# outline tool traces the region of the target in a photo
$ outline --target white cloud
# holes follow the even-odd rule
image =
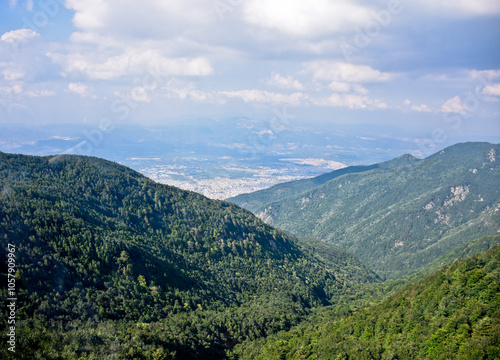
[[[266,29],[275,30],[282,33],[302,37],[313,37],[341,31],[352,30],[357,26],[361,26],[365,24],[371,19],[372,13],[369,8],[358,5],[350,1],[344,0],[331,1],[327,0],[311,0],[307,1],[299,0],[246,0],[244,4],[244,12],[245,20],[250,24]]]
[[[67,55],[52,53],[47,54],[54,62],[62,66],[65,72],[79,72],[84,74],[93,79],[107,80],[119,78],[125,76],[136,76],[145,75],[150,71],[155,71],[163,76],[170,75],[195,76],[206,76],[212,74],[213,70],[207,59],[203,58],[169,58],[165,57],[157,50],[151,49],[147,50],[132,48],[128,48],[125,53],[119,55],[108,57],[103,60],[94,55],[83,55],[79,53],[71,54]]]
[[[4,80],[9,81],[14,81],[22,79],[25,75],[25,73],[21,71],[4,70],[2,71],[4,78]]]
[[[469,73],[473,79],[480,79],[482,78],[488,80],[486,81],[491,81],[495,79],[500,79],[500,70],[473,70]]]
[[[316,100],[314,101],[315,105],[338,107],[347,107],[351,109],[386,109],[389,107],[383,101],[376,99],[375,100],[371,99],[367,96],[352,94],[334,94],[324,99]]]
[[[391,79],[396,75],[382,72],[365,65],[356,65],[349,63],[333,61],[314,61],[312,62],[308,62],[303,64],[306,72],[312,72],[314,80],[330,81],[334,82],[357,83],[385,82]]]
[[[3,34],[0,38],[1,41],[4,41],[8,43],[14,44],[20,42],[26,42],[32,39],[39,37],[40,35],[36,32],[30,29],[20,29],[16,30],[13,30],[9,32]]]
[[[212,48],[206,43],[208,31],[206,25],[216,21],[220,22],[212,8],[212,2],[200,0],[147,0],[139,2],[134,0],[66,0],[65,6],[74,12],[73,23],[77,30],[70,37],[71,45],[66,47],[66,52],[61,50],[47,52],[53,62],[61,66],[63,70],[62,75],[67,77],[77,74],[84,74],[88,79],[103,80],[113,80],[136,76],[144,76],[151,70],[161,76],[205,76],[213,74],[214,70],[206,55]],[[203,41],[196,41],[197,36]]]
[[[274,73],[270,78],[265,81],[266,85],[273,87],[284,89],[293,90],[304,90],[304,85],[302,84],[292,76],[291,75],[285,76],[283,76],[277,73]]]
[[[427,105],[423,104],[421,105],[413,105],[411,108],[412,111],[419,112],[432,112],[432,111]]]
[[[29,90],[25,92],[28,97],[49,97],[57,95],[55,91],[47,90],[39,90],[41,91],[33,90]]]
[[[34,3],[33,5],[33,0],[26,0],[26,10],[31,12],[33,9]]]
[[[482,94],[486,95],[499,96],[500,96],[500,84],[495,84],[491,85],[487,85],[482,91]]]
[[[332,81],[328,86],[329,89],[335,92],[345,93],[346,92],[350,92],[351,90],[351,84],[350,84],[346,82]]]
[[[328,86],[329,89],[335,92],[345,93],[346,92],[352,92],[357,93],[362,95],[366,95],[370,92],[367,89],[362,86],[358,84],[353,84],[345,82],[333,81]]]
[[[294,106],[303,105],[307,105],[309,99],[307,95],[301,92],[297,92],[290,94],[286,94],[277,92],[273,92],[257,89],[250,89],[227,91],[206,91],[198,90],[193,83],[186,83],[176,79],[171,79],[165,88],[168,98],[175,98],[183,100],[189,99],[196,102],[219,104],[225,104],[228,99],[236,99],[241,100],[246,103],[261,104],[282,104]]]
[[[85,1],[75,0],[67,0],[65,6],[74,11],[73,23],[78,28],[85,31],[109,34],[113,37],[131,41],[135,39],[153,39],[157,38],[164,39],[182,34],[187,29],[201,28],[208,23],[218,20],[213,10],[211,1],[197,0],[147,0],[139,2],[135,0],[89,0]]]
[[[68,86],[68,91],[77,94],[82,97],[87,97],[93,92],[92,88],[84,84],[80,83],[69,83]]]
[[[196,89],[195,83],[182,80],[180,79],[174,78],[169,80],[166,86],[162,89],[166,91],[166,97],[173,99],[190,100],[200,103],[220,104],[224,104],[226,100],[226,97],[214,91],[204,91]]]
[[[12,93],[18,95],[22,93],[23,89],[23,84],[19,83],[11,86],[11,89]]]
[[[465,114],[467,110],[466,106],[463,103],[459,96],[454,97],[448,100],[442,105],[441,110],[442,112],[447,113],[454,113]]]
[[[249,90],[229,91],[221,91],[217,94],[230,98],[238,98],[248,103],[262,103],[285,104],[296,106],[303,104],[307,100],[307,96],[303,93],[299,92],[291,94],[287,94],[270,92],[262,90],[253,89]]]

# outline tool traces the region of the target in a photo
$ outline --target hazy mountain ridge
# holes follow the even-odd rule
[[[273,225],[299,236],[310,236],[333,243],[350,250],[383,277],[398,277],[418,270],[439,256],[464,243],[481,236],[494,233],[500,229],[500,171],[499,160],[500,146],[487,143],[465,143],[455,145],[418,162],[411,157],[395,159],[392,167],[390,162],[384,167],[380,166],[365,172],[344,174],[300,194],[267,204],[258,211],[258,216]],[[252,193],[245,200],[251,204]],[[260,194],[255,194],[256,198],[260,199]]]
[[[372,165],[368,165],[350,166],[308,179],[299,180],[278,184],[266,189],[246,194],[242,194],[238,196],[226,199],[229,201],[237,204],[255,213],[259,213],[268,204],[290,197],[295,196],[319,186],[329,181],[346,174],[359,173],[380,168],[387,169],[410,165],[420,160],[409,154],[405,154],[395,159]]]

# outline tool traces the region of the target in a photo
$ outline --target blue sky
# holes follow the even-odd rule
[[[372,1],[322,0],[144,0],[7,0],[0,3],[0,125],[15,124],[34,126],[54,123],[99,124],[104,118],[114,123],[160,124],[178,116],[269,116],[274,110],[286,107],[295,119],[345,123],[352,122],[395,127],[411,132],[417,130],[438,142],[443,133],[449,137],[500,136],[500,0],[411,0]]]

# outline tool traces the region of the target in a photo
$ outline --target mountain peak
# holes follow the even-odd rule
[[[380,163],[378,168],[387,169],[398,168],[413,165],[417,163],[421,160],[410,154],[404,154],[394,159]]]
[[[492,149],[499,149],[500,144],[495,144],[487,142],[466,142],[452,145],[434,154],[429,156],[428,159],[443,157],[452,156],[461,156],[474,154],[488,151]]]

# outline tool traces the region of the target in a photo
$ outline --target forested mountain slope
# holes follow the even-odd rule
[[[450,147],[421,161],[411,161],[402,166],[379,168],[359,173],[352,173],[343,175],[305,192],[265,206],[257,215],[267,222],[298,236],[311,237],[330,242],[352,252],[384,278],[396,278],[421,270],[425,265],[454,248],[471,240],[500,230],[500,146],[487,143],[464,143]]]
[[[96,158],[75,156],[37,157],[0,153],[0,258],[7,259],[8,244],[15,246],[17,313],[17,350],[14,355],[4,346],[0,349],[2,359],[104,359],[108,358],[133,359],[180,359],[225,358],[228,350],[241,340],[258,338],[295,325],[314,307],[331,303],[333,297],[351,292],[358,283],[377,281],[377,276],[353,256],[341,250],[332,249],[329,258],[318,258],[296,239],[264,223],[248,211],[228,202],[210,200],[198,194],[159,184],[123,166]],[[1,282],[7,283],[7,260],[0,264]],[[7,325],[6,312],[2,312],[0,320],[5,329]],[[2,287],[2,298],[7,298],[7,287]],[[1,332],[4,344],[6,333]]]
[[[295,196],[312,189],[338,177],[346,174],[359,173],[379,168],[384,169],[392,168],[409,165],[420,161],[411,155],[404,155],[393,160],[377,164],[366,166],[351,166],[333,171],[313,178],[293,181],[278,184],[269,188],[246,194],[242,194],[227,200],[243,207],[257,214],[265,205],[287,198]]]
[[[381,303],[345,317],[339,316],[333,312],[322,312],[290,331],[239,346],[235,349],[241,360],[306,359],[425,359],[433,360],[442,359],[500,359],[500,245],[492,249],[467,259],[456,261],[434,274],[427,277],[415,284],[406,287]]]

